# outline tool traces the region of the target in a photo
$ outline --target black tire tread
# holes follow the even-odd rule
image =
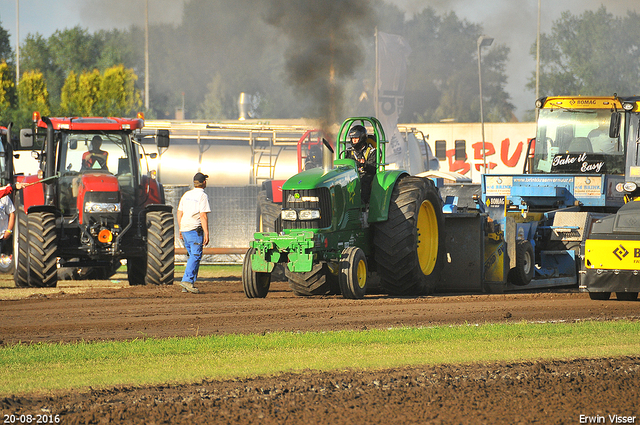
[[[376,268],[380,276],[383,290],[392,295],[425,295],[433,292],[444,264],[445,247],[444,226],[444,217],[442,213],[442,203],[439,194],[432,181],[424,178],[409,176],[404,176],[397,181],[392,193],[389,209],[389,216],[387,221],[376,224],[374,228],[374,248]],[[424,275],[419,263],[417,248],[418,237],[417,230],[417,221],[419,209],[424,199],[430,201],[434,207],[438,224],[438,253],[435,268],[428,276]]]
[[[47,212],[36,212],[28,215],[29,262],[29,281],[31,286],[38,287],[55,287],[57,284],[57,244],[56,221],[54,214]]]
[[[145,276],[145,283],[157,285],[169,285],[173,284],[174,276],[174,218],[172,213],[163,211],[154,211],[147,213],[147,264]]]
[[[297,296],[329,295],[337,293],[338,287],[338,282],[337,277],[333,274],[328,266],[325,262],[321,262],[314,265],[310,272],[292,272],[285,266],[285,273],[290,287]]]

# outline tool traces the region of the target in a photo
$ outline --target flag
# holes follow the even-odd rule
[[[397,128],[398,120],[404,101],[404,93],[406,82],[407,62],[411,49],[402,36],[377,32],[377,64],[376,68],[377,76],[377,93],[376,116],[382,125],[389,143],[386,150],[386,162],[402,164],[404,160],[406,151],[406,142]]]

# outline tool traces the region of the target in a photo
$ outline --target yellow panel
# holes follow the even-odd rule
[[[505,282],[506,278],[505,274],[506,244],[502,241],[494,241],[489,239],[485,239],[485,245],[484,254],[485,262],[484,266],[485,270],[485,282]]]
[[[640,240],[593,240],[587,239],[585,245],[585,263],[587,268],[597,269],[618,270],[640,270]]]

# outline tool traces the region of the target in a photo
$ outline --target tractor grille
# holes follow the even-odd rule
[[[283,210],[288,209],[293,209],[297,211],[309,209],[316,209],[320,210],[320,220],[299,220],[293,221],[285,220],[281,220],[283,229],[296,229],[325,228],[331,226],[331,196],[328,188],[316,188],[318,189],[300,190],[287,190],[283,191]]]

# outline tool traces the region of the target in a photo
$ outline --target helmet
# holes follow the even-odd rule
[[[357,149],[361,149],[364,145],[366,141],[367,137],[367,133],[365,127],[361,125],[355,125],[349,130],[348,137],[353,147]],[[356,140],[354,144],[354,139],[358,139]]]

